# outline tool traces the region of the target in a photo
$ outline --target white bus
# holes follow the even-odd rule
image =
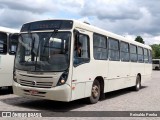
[[[71,101],[83,98],[87,98],[90,103],[95,103],[107,92],[125,88],[130,87],[134,87],[137,91],[141,88],[141,83],[151,78],[152,64],[151,47],[134,41],[128,40],[126,38],[101,29],[95,27],[91,25],[74,20],[44,20],[42,21],[37,21],[24,24],[21,29],[18,48],[16,53],[14,75],[13,90],[14,94],[21,96],[38,98],[54,100],[59,101]]]
[[[160,59],[152,59],[152,66],[153,70],[159,70],[160,68]]]
[[[17,30],[4,27],[0,27],[0,90],[3,87],[7,87],[12,88],[11,85],[12,87],[13,77],[13,72],[14,58],[15,54],[18,41],[18,33],[19,31]]]

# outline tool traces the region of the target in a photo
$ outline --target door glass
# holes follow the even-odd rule
[[[75,39],[74,46],[74,65],[76,65],[88,62],[89,60],[89,37],[88,36],[83,34],[79,34],[79,35],[78,39]]]

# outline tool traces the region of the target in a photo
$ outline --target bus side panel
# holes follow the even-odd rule
[[[121,78],[124,82],[124,85],[121,87],[126,88],[131,86],[130,82],[132,80],[129,78],[130,74],[130,64],[132,63],[128,62],[121,62],[120,69],[121,67],[121,71],[123,71],[121,74]]]
[[[3,86],[12,86],[12,82],[13,78],[12,80],[13,76],[13,68],[14,56],[8,55],[9,54],[5,55],[0,55],[0,84],[1,88]]]
[[[106,77],[107,75],[107,70],[108,68],[107,63],[109,62],[103,61],[99,61],[101,60],[95,61],[96,60],[92,60],[88,63],[87,63],[80,65],[76,67],[73,67],[73,73],[72,80],[76,80],[76,83],[74,83],[72,82],[72,88],[76,88],[74,90],[72,89],[72,95],[72,100],[74,100],[82,98],[91,96],[91,91],[93,82],[97,76]]]
[[[91,82],[86,82],[85,91],[85,97],[89,97],[91,94],[91,92],[93,81],[89,81]]]
[[[85,86],[85,82],[81,83],[78,83],[72,84],[72,88],[75,88],[73,89],[72,90],[72,100],[81,99],[79,98],[84,98],[85,94],[85,88],[84,90]]]
[[[72,100],[81,99],[79,98],[84,98],[85,96],[85,83],[90,79],[87,77],[91,75],[87,72],[90,71],[90,63],[86,63],[84,64],[80,65],[76,67],[73,67],[73,73],[72,80],[76,81],[74,82],[72,82]]]
[[[158,68],[160,69],[160,64],[153,64],[152,68],[154,71],[157,67]]]
[[[145,67],[144,63],[136,63],[132,62],[131,65],[130,70],[130,74],[131,84],[132,86],[136,85],[136,78],[139,72],[141,75],[141,77],[145,75],[144,70],[144,65]]]
[[[152,64],[152,69],[154,70],[156,65],[154,64]]]
[[[128,63],[117,61],[109,61],[109,62],[108,79],[107,77],[108,81],[108,84],[106,83],[107,84],[105,88],[106,88],[105,91],[105,92],[112,91],[124,88],[128,86],[127,84],[129,79],[128,77],[129,75],[129,61]]]
[[[142,79],[142,83],[146,81],[151,80],[152,68],[152,64],[146,63],[145,66],[145,74],[143,78]]]

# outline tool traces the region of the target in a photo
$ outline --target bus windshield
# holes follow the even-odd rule
[[[153,64],[159,64],[159,60],[153,60],[153,62],[152,60]]]
[[[71,32],[59,32],[53,31],[55,32],[46,32],[22,33],[19,37],[19,45],[18,45],[16,57],[15,62],[15,67],[18,69],[28,71],[49,71],[47,72],[54,71],[62,71],[66,70],[69,66],[69,54],[70,46]]]

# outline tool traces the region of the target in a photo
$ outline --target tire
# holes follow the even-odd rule
[[[141,79],[139,75],[137,75],[136,80],[136,86],[135,84],[134,89],[135,91],[139,91],[141,87]]]
[[[91,104],[94,104],[98,102],[100,98],[100,84],[98,80],[95,80],[93,83],[91,91],[91,95],[88,99],[87,101]]]
[[[159,70],[159,68],[157,67],[155,67],[155,70]]]
[[[13,93],[13,91],[12,86],[8,86],[8,88],[9,92]]]

